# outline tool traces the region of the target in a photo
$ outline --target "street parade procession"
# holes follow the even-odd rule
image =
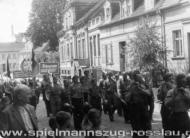
[[[102,79],[98,81],[87,73],[86,71],[84,76],[80,77],[76,75],[70,80],[63,80],[63,87],[58,80],[58,78],[49,74],[43,76],[43,81],[40,82],[31,80],[23,80],[19,82],[12,80],[8,82],[1,82],[0,90],[1,102],[0,107],[1,111],[0,126],[3,135],[5,130],[18,131],[23,131],[23,133],[30,133],[30,137],[36,137],[33,133],[39,130],[37,117],[35,112],[39,103],[40,97],[43,97],[43,99],[47,113],[48,121],[49,126],[45,126],[51,129],[53,131],[95,131],[93,132],[100,131],[97,138],[102,130],[102,135],[106,135],[101,128],[101,120],[102,116],[108,117],[110,123],[117,121],[118,116],[123,118],[123,123],[130,124],[133,132],[133,137],[146,137],[153,136],[153,130],[151,134],[154,108],[154,93],[149,81],[147,82],[143,73],[137,71],[129,72],[123,74],[103,73],[102,75]],[[189,88],[190,80],[190,76],[186,76],[185,74],[179,74],[175,75],[168,72],[163,72],[163,79],[158,90],[157,97],[161,104],[161,108],[160,112],[162,120],[162,124],[164,131],[165,137],[181,137],[182,134],[188,136],[189,127],[190,123],[188,113],[190,106],[190,92]],[[125,136],[124,133],[118,133],[118,136]],[[7,137],[17,137],[12,134]],[[143,136],[143,131],[146,132]],[[89,135],[88,137],[94,137]]]
[[[97,138],[186,138],[190,137],[190,0],[0,0],[0,16],[2,20],[0,23],[0,138]]]

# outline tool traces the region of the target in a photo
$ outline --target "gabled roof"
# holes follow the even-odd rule
[[[89,19],[90,17],[91,19],[93,15],[99,12],[102,7],[102,6],[105,2],[107,0],[99,0],[99,2],[97,2],[95,6],[92,8],[82,17],[75,23],[74,27],[76,27],[82,24],[87,22]]]
[[[72,0],[72,4],[73,2],[80,3],[94,3],[98,0]]]
[[[0,52],[17,52],[22,50],[25,46],[26,45],[22,42],[16,42],[12,43],[0,43]]]
[[[162,4],[162,7],[160,8],[164,8],[175,4],[178,4],[182,1],[180,0],[164,0]]]
[[[146,11],[145,9],[145,5],[142,5],[132,13],[129,17],[121,19],[120,20],[117,14],[117,17],[114,17],[111,22],[101,25],[100,28],[105,27],[112,26],[110,25],[116,24],[121,22],[125,22],[129,20],[132,20],[139,17],[140,16],[153,13],[160,9],[160,10],[169,8],[175,6],[179,5],[181,4],[181,0],[160,0],[155,6],[153,9]]]
[[[67,4],[66,5],[66,6],[63,11],[64,12],[68,10],[68,8],[73,7],[71,6],[85,5],[91,5],[97,2],[98,1],[100,0],[71,0],[71,2]]]

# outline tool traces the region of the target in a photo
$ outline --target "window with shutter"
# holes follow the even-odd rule
[[[71,59],[73,59],[73,43],[71,41],[70,45],[71,51]]]
[[[111,61],[110,63],[112,66],[113,62],[113,45],[112,44],[110,45],[111,51]]]
[[[107,45],[107,64],[110,65],[111,61],[111,45]]]
[[[91,65],[93,65],[93,50],[92,41],[92,37],[90,37],[90,56],[89,54],[91,61]]]
[[[105,64],[106,64],[106,45],[103,45],[102,48],[102,63]]]
[[[87,58],[86,57],[86,50],[85,39],[82,39],[82,43],[83,53],[83,59]]]
[[[80,59],[83,59],[83,51],[82,38],[80,41]]]
[[[95,58],[97,56],[96,52],[97,54],[96,45],[96,34],[93,38],[94,50],[94,54]]]
[[[70,51],[69,42],[67,45],[67,61],[69,59],[70,55]]]
[[[181,30],[175,30],[177,31],[173,31],[173,45],[174,53],[174,57],[182,57],[183,55],[183,47],[182,38],[182,34]]]
[[[61,50],[62,57],[63,62],[64,60],[64,45],[62,45],[62,52]]]
[[[77,50],[78,57],[76,58],[80,59],[80,40],[78,40],[77,45],[78,45]],[[79,37],[78,39],[80,39]]]
[[[97,42],[98,46],[98,56],[101,56],[100,51],[100,35],[98,33],[98,39],[97,37],[98,44]]]

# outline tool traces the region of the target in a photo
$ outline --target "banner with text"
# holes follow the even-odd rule
[[[32,76],[32,72],[28,72],[18,71],[14,71],[13,73],[13,77],[14,79],[21,78],[31,78]]]
[[[40,74],[47,74],[48,73],[59,74],[59,63],[40,63]]]

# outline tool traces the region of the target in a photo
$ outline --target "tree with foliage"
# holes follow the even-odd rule
[[[149,18],[145,18],[147,19],[143,19],[141,23],[138,27],[133,38],[130,39],[131,53],[132,58],[133,56],[133,62],[135,67],[145,70],[150,71],[155,65],[163,62],[165,58],[165,49],[162,44],[162,40],[157,28],[156,29],[156,24],[152,22]]]
[[[32,5],[32,10],[30,16],[30,24],[28,29],[26,33],[31,39],[35,47],[41,46],[44,43],[48,41],[49,41],[50,46],[50,50],[54,50],[53,51],[57,49],[58,43],[57,33],[62,27],[62,10],[64,9],[65,1],[66,0],[33,0]]]
[[[59,63],[60,61],[59,56],[59,52],[55,51],[51,51],[47,52],[43,52],[39,54],[36,55],[36,59],[38,63],[43,62],[44,62]]]

